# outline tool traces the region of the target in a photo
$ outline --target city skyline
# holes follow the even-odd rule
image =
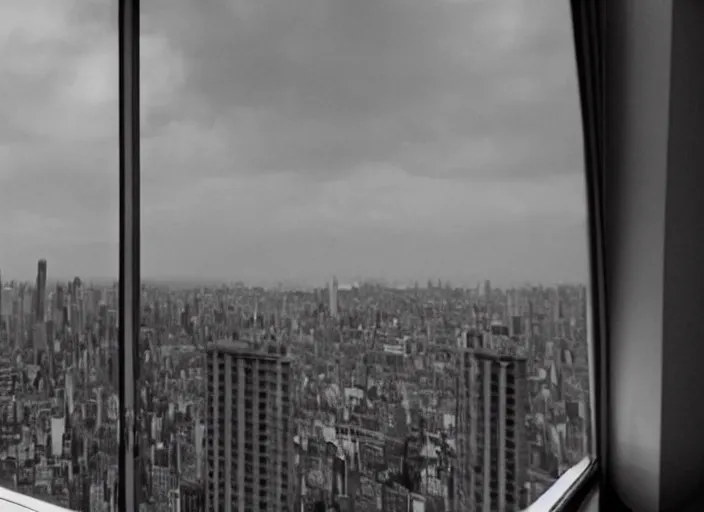
[[[523,289],[534,287],[550,288],[564,286],[588,286],[587,280],[576,279],[555,281],[518,280],[509,282],[500,279],[494,280],[486,276],[473,280],[468,278],[446,279],[434,277],[419,279],[395,280],[371,276],[360,276],[339,282],[340,292],[364,285],[379,285],[383,288],[403,290],[418,287],[426,290],[429,284],[434,288],[449,286],[458,289],[471,289],[484,287],[487,281],[491,283],[492,288],[500,290]],[[333,274],[317,281],[287,280],[258,280],[250,281],[235,278],[161,277],[142,276],[142,284],[149,286],[165,286],[173,289],[192,288],[196,287],[242,286],[246,288],[262,288],[268,291],[273,291],[280,288],[284,291],[295,291],[328,290],[331,282],[339,277]],[[47,276],[46,283],[50,293],[57,285],[62,286],[78,278],[84,283],[90,286],[109,287],[118,281],[118,277],[73,275],[73,277],[63,276],[58,277]],[[3,273],[0,268],[0,284],[22,283],[35,288],[36,270],[34,277],[21,278]]]
[[[503,2],[394,0],[363,2],[308,0],[227,4],[210,0],[195,7],[185,0],[144,4],[142,19],[142,192],[142,267],[144,278],[167,278],[322,283],[336,275],[343,282],[366,276],[405,282],[428,279],[506,282],[586,281],[588,273],[581,126],[568,5],[560,2]],[[0,86],[0,109],[7,121],[0,130],[0,268],[9,278],[34,279],[37,259],[47,258],[51,276],[117,276],[117,17],[109,2],[97,0],[79,5],[68,1],[16,2],[1,6],[2,57],[10,77]]]

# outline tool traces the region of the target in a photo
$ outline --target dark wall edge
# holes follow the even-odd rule
[[[664,276],[661,446],[660,463],[660,506],[662,510],[679,510],[692,500],[704,487],[704,404],[701,396],[704,386],[704,202],[704,52],[704,3],[693,0],[679,0],[673,3],[670,79],[670,105],[666,197]]]

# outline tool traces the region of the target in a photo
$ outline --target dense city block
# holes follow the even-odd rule
[[[304,510],[449,512],[493,510],[514,511],[528,506],[567,469],[591,453],[586,287],[581,285],[493,287],[489,280],[469,289],[438,281],[401,287],[368,282],[342,285],[333,277],[327,285],[314,289],[260,288],[238,283],[208,285],[145,282],[142,287],[135,430],[139,502],[145,510],[189,512],[212,510]],[[0,286],[0,475],[1,485],[79,511],[115,511],[118,474],[119,434],[118,284],[81,281],[49,282],[46,260],[40,260],[35,284],[4,279]]]

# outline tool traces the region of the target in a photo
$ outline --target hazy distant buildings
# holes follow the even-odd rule
[[[527,379],[527,360],[520,356],[500,355],[492,350],[480,348],[461,348],[459,352],[459,372],[457,390],[457,431],[458,449],[455,479],[455,495],[456,509],[480,512],[486,510],[519,511],[525,505],[523,495],[529,461],[529,455],[524,423],[527,411],[528,396]]]
[[[293,443],[291,396],[292,377],[290,360],[280,354],[257,350],[243,342],[221,341],[207,347],[206,476],[206,511],[265,510],[276,511],[291,510],[294,481]]]

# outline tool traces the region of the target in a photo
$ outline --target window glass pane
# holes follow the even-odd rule
[[[151,420],[144,437],[150,439],[152,474],[179,475],[173,479],[151,477],[148,498],[166,504],[178,488],[215,508],[233,502],[242,510],[286,503],[291,509],[331,502],[358,510],[405,510],[409,499],[428,510],[519,509],[531,503],[569,467],[590,454],[587,300],[588,261],[581,125],[569,3],[555,0],[256,0],[225,1],[153,0],[142,6],[142,261],[143,281],[142,385]]]
[[[0,486],[74,510],[101,510],[113,499],[118,463],[117,410],[118,377],[117,342],[118,212],[118,55],[116,11],[108,1],[10,0],[0,2],[0,59],[3,68],[0,83],[0,375]]]

